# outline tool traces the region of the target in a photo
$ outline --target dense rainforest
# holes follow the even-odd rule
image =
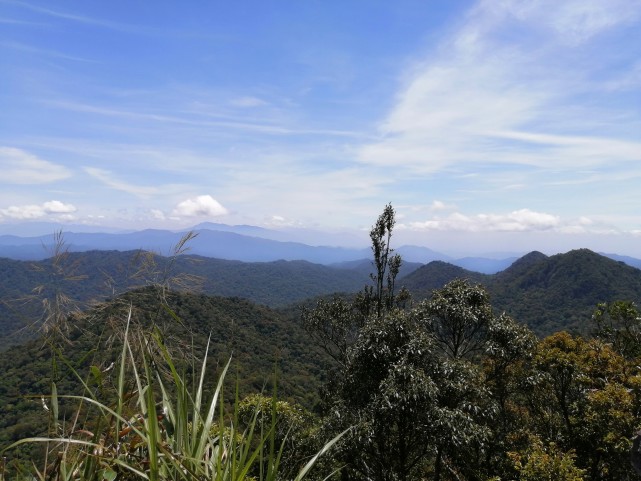
[[[641,424],[641,318],[635,303],[641,293],[641,271],[584,250],[549,257],[532,252],[501,273],[489,277],[437,262],[402,274],[402,259],[391,250],[395,210],[388,204],[371,231],[373,262],[369,283],[358,270],[343,270],[342,295],[320,290],[316,299],[270,302],[187,292],[182,288],[215,281],[182,268],[195,259],[146,257],[146,271],[116,263],[117,253],[102,253],[101,281],[112,287],[112,295],[99,300],[82,258],[58,252],[54,261],[29,272],[12,263],[14,299],[30,291],[25,317],[39,311],[36,334],[25,335],[27,342],[6,342],[0,357],[3,375],[0,384],[0,448],[3,452],[2,479],[27,478],[34,474],[51,479],[291,479],[303,475],[310,479],[478,481],[535,480],[640,480],[630,460],[634,434]],[[259,293],[289,285],[270,266],[255,289]],[[312,271],[308,264],[291,264],[290,278]],[[48,440],[10,446],[29,436]],[[318,286],[335,274],[329,269],[316,282]],[[40,277],[45,270],[49,284]]]

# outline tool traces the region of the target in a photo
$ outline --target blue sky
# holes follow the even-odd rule
[[[0,223],[45,221],[127,228],[183,228],[203,221],[328,231],[366,231],[388,201],[397,210],[399,241],[454,251],[523,251],[537,249],[552,253],[580,247],[641,256],[641,0],[334,1],[155,2],[17,1],[0,1]]]

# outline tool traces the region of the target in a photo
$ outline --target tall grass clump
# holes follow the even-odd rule
[[[12,478],[3,471],[1,479],[25,479],[47,481],[104,480],[108,481],[142,479],[151,480],[199,480],[233,481],[250,480],[270,481],[279,479],[279,466],[284,444],[275,447],[276,415],[263,413],[258,406],[246,427],[240,430],[238,418],[238,393],[234,395],[233,409],[225,409],[223,382],[231,361],[222,370],[213,393],[207,393],[205,378],[209,343],[196,373],[189,374],[184,366],[176,362],[165,345],[160,331],[156,328],[144,339],[130,334],[131,312],[130,308],[121,350],[114,368],[116,393],[112,401],[102,398],[99,391],[95,392],[69,362],[67,366],[84,386],[84,393],[76,395],[64,395],[54,392],[46,399],[51,407],[64,400],[78,403],[74,419],[60,420],[56,409],[50,409],[53,425],[58,427],[49,436],[25,438],[5,448],[0,455],[4,456],[9,450],[28,443],[43,443],[48,447],[44,465],[14,474]],[[328,443],[301,468],[295,479],[299,480],[306,476],[319,457],[338,441],[339,436]],[[261,420],[266,417],[273,419],[266,427]],[[195,382],[187,382],[193,376]]]

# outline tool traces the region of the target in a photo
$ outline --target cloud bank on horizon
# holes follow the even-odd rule
[[[512,246],[527,239],[562,238],[569,245],[607,238],[603,249],[619,250],[623,238],[631,249],[641,231],[641,190],[641,0],[519,0],[359,2],[300,2],[282,9],[256,1],[225,5],[200,2],[188,5],[66,2],[0,0],[2,77],[0,81],[0,222],[46,220],[128,227],[183,227],[202,221],[326,229],[366,229],[388,201],[398,210],[398,233],[411,241],[484,238],[491,247],[501,235]]]

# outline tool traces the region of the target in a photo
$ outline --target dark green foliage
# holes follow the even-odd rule
[[[418,299],[428,298],[433,290],[438,289],[454,279],[464,279],[483,284],[487,284],[491,276],[470,271],[454,265],[441,261],[433,261],[402,278],[402,282],[412,293]]]
[[[454,280],[441,289],[434,291],[430,300],[422,303],[417,309],[424,320],[426,330],[432,335],[444,356],[454,359],[477,357],[483,352],[488,332],[494,320],[494,315],[489,300],[489,296],[484,288],[479,285],[473,286],[463,280]]]
[[[247,263],[184,255],[172,259],[135,252],[96,251],[66,254],[65,276],[57,276],[57,286],[82,309],[94,302],[167,277],[173,272],[180,272],[182,277],[172,287],[218,295],[242,297],[261,304],[276,306],[302,302],[307,298],[337,292],[355,292],[367,282],[367,275],[362,268],[345,269],[316,265],[300,261],[287,262]],[[410,290],[415,299],[427,298],[435,290],[457,277],[486,285],[495,309],[506,312],[516,319],[528,325],[539,335],[546,335],[561,329],[587,333],[590,327],[586,321],[597,303],[625,299],[641,302],[641,271],[585,250],[549,257],[535,252],[521,258],[505,271],[494,275],[485,275],[465,270],[443,262],[433,262],[394,282],[400,282]],[[33,329],[22,329],[41,320],[43,298],[51,294],[51,280],[56,278],[51,261],[27,262],[0,259],[0,323],[3,333],[0,337],[0,350],[33,336]],[[375,273],[376,289],[389,293],[387,273],[381,277]],[[33,292],[35,286],[50,286],[45,291]],[[388,241],[384,234],[379,243],[381,247]],[[395,257],[388,253],[388,262]]]
[[[321,348],[340,366],[345,366],[348,350],[356,340],[361,329],[367,321],[369,308],[367,303],[371,300],[371,290],[351,301],[337,296],[330,300],[320,299],[314,308],[304,307],[302,314],[303,324],[310,335]]]
[[[616,301],[609,303],[599,303],[594,312],[592,318],[596,325],[595,332],[595,336],[611,344],[614,350],[618,353],[629,359],[637,358],[641,356],[641,314],[634,303],[630,301]]]
[[[434,439],[438,435],[434,427],[438,418],[438,401],[441,387],[431,378],[436,366],[431,356],[432,340],[418,329],[417,320],[401,310],[379,318],[375,318],[364,327],[357,342],[350,350],[349,359],[342,382],[333,389],[333,397],[326,422],[338,427],[355,425],[355,429],[342,444],[341,460],[348,463],[348,469],[367,479],[385,480],[390,479],[409,479],[421,470],[423,460],[433,449]]]
[[[401,257],[389,257],[389,243],[395,213],[388,204],[372,230],[375,287],[365,289],[351,301],[337,299],[319,302],[316,308],[305,312],[303,317],[307,327],[336,361],[336,367],[324,391],[323,410],[325,429],[337,431],[353,425],[353,431],[345,438],[337,455],[337,462],[345,465],[345,476],[356,479],[407,480],[428,476],[436,480],[448,479],[450,474],[473,476],[479,473],[480,455],[493,438],[491,425],[496,415],[496,403],[484,382],[484,372],[477,360],[488,351],[508,364],[513,361],[510,356],[524,342],[516,343],[510,352],[511,340],[523,335],[522,329],[506,317],[495,319],[486,290],[459,279],[436,291],[430,299],[409,310],[404,309],[393,289]]]
[[[54,390],[49,398],[51,409],[43,405],[50,414],[49,428],[45,435],[24,439],[0,449],[3,462],[0,468],[0,479],[101,480],[171,480],[199,481],[206,479],[221,481],[274,481],[285,477],[299,481],[305,477],[321,455],[328,450],[340,437],[322,445],[321,449],[306,460],[295,462],[291,455],[301,445],[299,437],[295,442],[297,446],[288,446],[287,432],[302,431],[303,409],[281,401],[253,397],[240,404],[237,391],[229,411],[224,404],[224,379],[231,361],[226,363],[212,389],[206,379],[209,342],[199,365],[184,365],[184,357],[175,358],[170,352],[162,330],[155,321],[150,325],[136,323],[130,308],[124,329],[117,332],[122,338],[120,352],[115,361],[117,374],[112,377],[116,387],[111,392],[94,391],[81,377],[79,372],[64,359],[52,343],[52,350],[82,382],[81,394],[58,396]],[[47,454],[43,457],[28,452],[31,462],[21,465],[15,458],[6,466],[6,453],[17,454],[22,446],[40,446]],[[60,423],[57,408],[59,399],[76,403],[73,418]],[[98,371],[98,377],[107,372],[91,366],[91,373]],[[265,419],[271,420],[266,427]]]
[[[341,445],[338,458],[355,479],[417,479],[424,475],[437,480],[449,479],[449,473],[455,472],[464,479],[487,473],[481,466],[491,467],[483,454],[498,446],[506,435],[507,421],[499,424],[495,421],[507,417],[505,404],[511,391],[506,374],[513,365],[526,357],[534,345],[534,338],[526,329],[505,316],[494,317],[487,294],[482,288],[463,281],[454,281],[434,293],[433,298],[408,311],[396,308],[365,318],[352,342],[345,345],[344,358],[326,387],[324,409],[326,429],[340,430],[351,425],[356,426]],[[485,358],[492,360],[494,377],[492,383],[480,362]],[[331,313],[323,303],[314,315],[320,317]],[[345,320],[352,311],[344,310],[342,315]]]

